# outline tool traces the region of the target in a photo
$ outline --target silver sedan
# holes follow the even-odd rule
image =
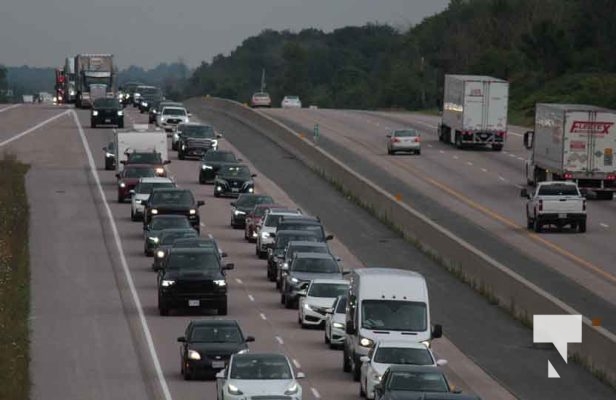
[[[412,152],[416,154],[421,154],[421,138],[420,134],[417,130],[410,128],[407,129],[400,129],[394,130],[390,133],[387,134],[387,151],[389,155],[394,154],[399,151]]]

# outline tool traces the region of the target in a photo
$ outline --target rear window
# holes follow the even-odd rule
[[[394,132],[394,137],[412,137],[419,136],[419,133],[415,130],[410,129],[408,130],[398,130]]]
[[[572,185],[558,184],[552,184],[550,185],[544,185],[540,187],[538,195],[543,196],[577,196],[579,195],[578,191],[576,187]]]

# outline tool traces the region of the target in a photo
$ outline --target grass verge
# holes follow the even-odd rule
[[[29,398],[29,328],[28,323],[30,294],[29,289],[29,270],[28,230],[29,213],[25,187],[25,175],[29,167],[17,161],[14,157],[5,155],[0,160],[0,399],[25,400]]]

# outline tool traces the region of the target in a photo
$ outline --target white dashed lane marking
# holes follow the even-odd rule
[[[311,390],[311,391],[313,395],[316,399],[320,399],[321,397],[320,393],[318,392],[316,388],[312,387]]]
[[[237,278],[235,279],[238,284],[243,284],[243,281],[241,279]]]
[[[276,341],[281,345],[285,344],[284,343],[283,339],[279,336],[275,336]]]
[[[600,223],[600,226],[604,228],[609,228],[609,225],[604,223]]]
[[[487,169],[483,168],[481,168],[482,171],[487,173],[489,171]]]

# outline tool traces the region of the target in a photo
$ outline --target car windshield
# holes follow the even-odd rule
[[[383,347],[379,347],[374,355],[373,361],[377,363],[392,364],[430,365],[434,365],[434,361],[428,349],[426,348],[421,349],[417,348]]]
[[[167,115],[178,116],[185,116],[186,114],[186,110],[181,108],[166,108],[163,110],[163,114]]]
[[[198,234],[193,230],[186,230],[188,231],[180,232],[165,232],[164,230],[161,236],[161,244],[164,245],[169,245],[173,244],[175,240],[181,238],[194,237],[198,237]]]
[[[154,169],[150,168],[134,168],[126,167],[123,175],[124,175],[125,178],[132,178],[151,177],[155,177],[156,175]]]
[[[181,130],[182,135],[189,137],[196,138],[208,138],[212,139],[216,137],[213,129],[211,126],[201,125],[184,125]]]
[[[204,271],[202,270],[213,271],[219,271],[220,269],[219,259],[213,252],[204,252],[200,251],[198,252],[185,253],[179,252],[177,253],[171,252],[168,259],[166,269],[171,269],[175,270],[180,269],[185,270]]]
[[[249,357],[235,357],[232,364],[230,374],[230,379],[255,380],[285,380],[292,379],[292,374],[288,362],[284,356],[260,356],[254,355]]]
[[[111,98],[99,98],[94,101],[94,108],[122,108],[117,99]]]
[[[170,188],[174,188],[175,184],[171,182],[140,182],[135,189],[135,192],[141,194],[151,194],[152,190],[155,189]]]
[[[339,273],[340,269],[337,263],[333,259],[327,258],[300,258],[295,260],[292,266],[291,270],[295,272],[323,273]]]
[[[163,217],[165,218],[158,218],[154,217],[151,224],[151,229],[154,230],[172,229],[179,228],[190,228],[191,226],[189,220],[185,217],[169,218]]]
[[[271,227],[277,227],[281,219],[282,219],[282,215],[270,215],[272,214],[268,215],[264,222],[264,226]]]
[[[183,207],[191,206],[195,203],[193,196],[191,192],[186,190],[177,190],[172,191],[154,191],[151,196],[151,205],[168,205],[185,206]]]
[[[336,307],[336,308],[335,312],[339,314],[344,314],[346,311],[347,298],[345,297],[341,297],[341,298]]]
[[[209,151],[203,156],[202,160],[205,161],[228,162],[236,162],[237,160],[234,154],[235,153],[230,152],[216,151]]]
[[[158,96],[162,95],[162,93],[160,89],[153,87],[151,88],[143,88],[140,92],[142,96]]]
[[[410,391],[425,392],[449,392],[449,388],[447,383],[442,374],[438,372],[403,372],[393,372],[388,382],[387,388],[390,390]]]
[[[422,302],[417,302],[390,300],[364,300],[362,303],[362,327],[366,329],[391,330],[419,332],[427,330],[427,315],[426,304]]]
[[[234,326],[198,326],[193,328],[189,341],[194,342],[223,343],[241,343],[243,340],[241,333],[238,327]]]
[[[270,203],[274,201],[270,196],[262,195],[240,195],[240,197],[236,200],[235,205],[242,207],[252,207],[257,204],[266,203]]]
[[[299,100],[298,96],[286,96],[285,98],[286,100],[295,101]]]
[[[348,284],[330,283],[313,283],[308,291],[307,295],[312,297],[329,298],[335,298],[346,293],[348,289]]]
[[[292,256],[296,253],[306,252],[317,253],[328,253],[329,249],[323,246],[313,246],[303,245],[301,246],[293,246],[293,247],[289,249],[287,256],[288,258],[292,258]],[[315,240],[316,242],[316,238],[314,238]]]
[[[308,232],[305,234],[281,234],[277,235],[275,244],[275,248],[280,250],[286,248],[290,241],[311,241],[318,242],[318,238]]]
[[[300,223],[296,224],[285,222],[286,223],[278,225],[278,229],[283,230],[300,230],[309,232],[313,234],[317,235],[318,239],[323,240],[324,238],[323,229],[320,224],[304,224]]]
[[[400,130],[394,131],[394,137],[414,137],[419,135],[417,131],[410,129],[406,129],[408,130]]]
[[[548,185],[542,185],[539,189],[538,196],[578,196],[579,194],[577,189],[575,185],[557,184],[552,184]]]
[[[250,178],[251,174],[249,168],[246,166],[231,165],[227,165],[220,168],[217,175],[228,177]]]
[[[133,153],[128,156],[127,163],[132,164],[162,164],[162,161],[160,153],[154,152],[149,152],[147,153]]]

